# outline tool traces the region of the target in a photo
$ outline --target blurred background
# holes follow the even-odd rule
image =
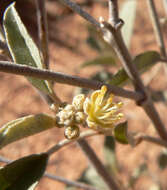
[[[97,43],[98,38],[100,41],[100,34],[85,20],[73,12],[59,1],[55,0],[46,0],[46,7],[48,16],[49,36],[49,44],[50,64],[52,69],[58,72],[90,78],[98,73],[102,73],[105,79],[106,70],[113,73],[117,71],[120,66],[119,60],[117,63],[117,67],[93,66],[81,68],[82,64],[94,59],[98,56],[111,51],[112,56],[114,54],[111,48],[101,42]],[[33,87],[27,81],[24,77],[0,73],[0,126],[11,120],[31,114],[43,113],[53,114],[49,109],[47,105],[41,98]],[[160,147],[144,142],[134,148],[129,145],[116,144],[116,155],[120,169],[120,179],[126,184],[134,170],[147,162],[147,167],[148,175],[142,175],[136,182],[133,188],[137,190],[148,190],[152,185],[161,183],[162,189],[167,189],[167,184],[166,180],[167,170],[160,169],[157,164],[157,156],[164,150]],[[138,0],[135,9],[135,15],[133,23],[133,34],[130,41],[129,49],[133,57],[140,53],[150,50],[159,51],[154,34],[148,11],[146,0]],[[52,129],[9,145],[0,151],[0,155],[14,160],[30,154],[43,152],[64,138],[63,129]],[[53,174],[75,180],[80,176],[83,170],[87,167],[88,163],[81,151],[74,143],[62,149],[51,157],[47,170]],[[124,98],[120,98],[125,104],[123,111],[128,122],[128,129],[135,132],[140,131],[150,135],[156,136],[156,133],[150,121],[141,108],[137,106],[134,102]],[[23,21],[34,40],[38,45],[37,32],[37,24],[35,2],[32,0],[16,0],[16,7]],[[144,83],[149,86],[152,90],[161,91],[166,92],[167,88],[167,80],[165,76],[163,68],[159,63],[142,76]],[[107,1],[99,0],[77,0],[76,2],[85,10],[97,19],[102,16],[107,20],[108,14]],[[58,96],[64,101],[70,102],[75,93],[77,93],[77,89],[73,87],[65,85],[55,84],[55,90]],[[51,190],[55,189],[64,190],[64,184],[43,177],[36,190]],[[89,142],[102,161],[103,159],[103,143],[104,137],[98,136],[89,138]],[[166,99],[159,98],[155,103],[163,121],[167,127],[166,106]],[[0,0],[0,19],[1,25],[5,8],[13,1],[11,0]],[[160,18],[166,18],[164,7],[161,0],[155,1],[158,12]],[[126,1],[127,0],[119,0],[120,11]],[[126,15],[125,26],[132,15]],[[162,27],[165,35],[167,31],[164,23]],[[128,84],[126,88],[132,88]],[[2,61],[5,57],[0,57]],[[155,70],[157,71],[155,76]]]

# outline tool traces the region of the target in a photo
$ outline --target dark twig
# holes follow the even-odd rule
[[[43,57],[44,62],[47,69],[49,68],[49,58],[48,41],[48,30],[47,15],[45,5],[45,0],[35,0],[36,4],[37,19],[38,27],[38,33],[40,45],[40,47]]]
[[[101,88],[101,86],[106,85],[108,89],[108,91],[116,95],[132,99],[137,101],[143,98],[143,96],[141,93],[129,91],[130,90],[125,90],[121,88],[116,86],[110,85],[100,82],[93,80],[88,79],[75,76],[67,75],[60,73],[47,70],[43,69],[39,69],[32,67],[27,66],[18,64],[14,64],[11,62],[0,61],[0,71],[3,72],[20,75],[33,77],[48,80],[55,81],[55,82],[64,84],[76,86],[80,87],[85,88],[96,90]]]
[[[154,0],[147,0],[150,13],[151,19],[153,26],[155,34],[157,41],[158,47],[159,45],[160,51],[161,53],[164,58],[166,57],[166,50],[164,41],[163,36],[163,35],[160,24],[157,12],[155,5]]]
[[[89,145],[86,141],[87,140],[82,139],[80,140],[78,140],[78,144],[81,149],[85,154],[87,158],[88,158],[90,162],[93,166],[97,172],[102,178],[104,181],[108,186],[110,190],[119,190],[121,189],[110,174],[108,173],[106,169],[102,163],[98,158],[91,147]]]
[[[156,110],[151,100],[149,95],[147,94],[146,89],[143,84],[141,80],[138,72],[134,64],[132,64],[132,59],[126,46],[123,40],[121,33],[119,29],[115,28],[118,24],[119,23],[115,23],[117,19],[111,19],[113,22],[110,24],[106,22],[102,21],[102,25],[101,26],[104,32],[104,37],[108,42],[109,43],[113,42],[114,41],[114,46],[113,45],[113,43],[111,44],[113,46],[118,55],[123,65],[123,66],[129,77],[132,81],[135,87],[136,91],[143,93],[144,97],[143,101],[137,102],[137,104],[142,106],[145,111],[153,123],[158,133],[162,139],[167,140],[167,133],[165,128],[161,120],[159,115]],[[117,3],[117,0],[111,0],[111,2],[110,3],[114,5],[115,4]],[[112,16],[116,15],[114,13],[112,14],[111,11],[113,10],[110,10],[110,16],[112,15]],[[108,35],[109,33],[110,35],[110,36]]]
[[[74,181],[66,179],[66,178],[58,176],[56,176],[52,174],[46,172],[44,175],[44,177],[46,177],[53,180],[61,182],[67,185],[76,187],[81,188],[87,190],[97,190],[97,188],[91,186],[84,183]]]
[[[100,29],[100,23],[85,11],[78,5],[75,3],[69,0],[58,0],[62,2],[75,12],[77,13],[82,17],[92,24],[96,26],[96,27]]]

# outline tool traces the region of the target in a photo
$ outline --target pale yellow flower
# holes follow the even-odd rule
[[[123,116],[123,114],[121,113],[117,113],[120,107],[122,107],[123,103],[121,102],[117,103],[113,103],[113,94],[107,95],[107,88],[106,86],[102,86],[101,90],[97,90],[93,92],[90,99],[88,98],[85,99],[84,106],[83,106],[85,114],[87,114],[87,120],[86,120],[89,127],[93,129],[98,130],[104,129],[113,128],[115,123],[119,121]]]

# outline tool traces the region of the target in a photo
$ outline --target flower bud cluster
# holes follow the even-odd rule
[[[83,105],[85,100],[85,96],[83,94],[79,94],[73,98],[72,104],[68,104],[63,107],[61,107],[60,106],[59,111],[56,115],[58,122],[57,122],[59,126],[63,126],[66,127],[65,132],[65,134],[66,138],[71,139],[77,138],[79,135],[79,128],[76,126],[79,124],[84,124],[86,120],[86,115],[83,111]]]

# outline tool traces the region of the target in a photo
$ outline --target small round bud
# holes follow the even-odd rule
[[[77,136],[78,138],[80,134],[80,130],[78,126],[69,126],[65,128],[64,135],[67,139],[72,140],[77,138]]]
[[[77,110],[81,110],[79,111],[83,110],[83,104],[85,100],[85,95],[83,94],[78,94],[80,95],[76,95],[73,99],[72,104],[75,108]]]
[[[82,112],[77,112],[75,115],[75,121],[80,124],[84,122],[85,122],[86,118],[86,115]]]

